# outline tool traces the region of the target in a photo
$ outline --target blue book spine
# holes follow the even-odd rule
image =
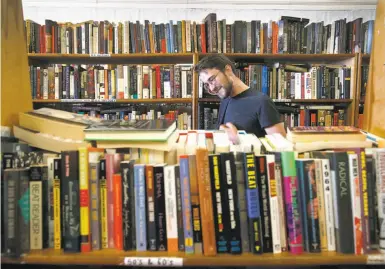
[[[181,188],[182,200],[183,220],[184,230],[185,248],[185,252],[189,254],[194,254],[193,235],[192,213],[191,204],[190,187],[189,166],[189,162],[187,154],[184,158],[181,155],[180,162],[180,172]]]
[[[169,32],[170,48],[170,53],[174,53],[175,52],[174,43],[174,33],[173,24],[173,20],[170,20],[169,25],[170,25],[169,28]]]
[[[265,66],[262,66],[262,93],[266,94],[267,96],[268,94],[268,79],[267,66],[263,65]]]
[[[145,167],[141,164],[136,164],[134,167],[135,192],[138,195],[135,195],[136,227],[136,251],[146,251],[147,249],[146,221],[146,209],[145,178],[144,173]]]

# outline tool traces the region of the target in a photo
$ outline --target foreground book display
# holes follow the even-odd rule
[[[385,263],[384,256],[380,254],[383,243],[377,228],[382,225],[382,204],[378,203],[378,211],[373,205],[383,197],[385,149],[369,147],[354,147],[302,152],[293,151],[294,135],[300,136],[298,128],[291,130],[292,142],[278,135],[261,138],[239,131],[239,145],[231,144],[222,131],[178,130],[169,122],[176,134],[176,138],[169,151],[129,147],[103,149],[96,143],[76,149],[51,153],[30,147],[22,142],[2,142],[4,219],[3,263],[100,264],[139,266],[203,266],[212,263],[216,265],[309,264],[352,264]],[[355,127],[339,128],[339,132],[355,134],[356,141],[363,140]],[[308,128],[301,134],[306,135],[322,132],[330,133],[330,128]],[[30,222],[25,217],[29,212]]]

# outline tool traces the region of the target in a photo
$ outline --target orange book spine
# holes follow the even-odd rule
[[[205,256],[215,256],[217,252],[216,247],[216,243],[213,212],[212,194],[209,171],[208,150],[206,149],[198,148],[196,151],[196,157],[197,177],[199,192],[199,197],[201,209],[202,238],[203,240],[203,251]]]
[[[122,209],[122,184],[121,175],[119,174],[114,174],[113,177],[114,190],[113,188],[114,196],[114,232],[115,248],[119,250],[123,250],[123,230]]]
[[[201,45],[202,53],[206,53],[207,52],[206,45],[206,31],[204,22],[200,25],[201,27]]]

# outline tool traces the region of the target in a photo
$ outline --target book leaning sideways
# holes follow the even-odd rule
[[[158,141],[160,142],[167,141],[170,136],[176,131],[176,121],[164,119],[158,119],[156,120],[144,120],[122,121],[118,120],[110,121],[105,121],[89,125],[84,131],[85,140],[108,141]]]

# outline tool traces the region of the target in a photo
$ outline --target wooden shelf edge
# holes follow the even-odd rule
[[[190,255],[182,253],[152,252],[139,252],[131,251],[127,252],[110,249],[89,252],[87,253],[65,253],[50,249],[49,250],[33,251],[29,254],[24,255],[23,257],[14,259],[6,257],[2,257],[2,263],[11,264],[19,263],[28,264],[53,264],[102,265],[124,265],[124,261],[126,257],[137,258],[178,258],[183,262],[182,266],[248,266],[271,265],[315,265],[368,264],[369,262],[379,264],[385,264],[385,255],[376,253],[368,255],[341,254],[334,252],[312,253],[305,253],[298,255],[293,255],[289,253],[256,255],[249,253],[238,255],[222,254],[212,257],[208,257],[200,255]]]
[[[271,99],[276,103],[315,103],[319,104],[330,103],[337,103],[335,104],[344,103],[350,103],[354,100],[350,99],[283,99],[279,100],[275,99]],[[221,100],[217,98],[201,98],[197,101],[202,102],[220,102]]]
[[[147,58],[156,57],[191,57],[195,54],[193,53],[138,53],[116,54],[77,54],[73,53],[73,54],[50,53],[49,53],[28,53],[28,57],[34,59],[39,58],[37,59],[44,58],[106,58],[104,57],[111,58],[128,58],[149,57]]]
[[[165,98],[161,99],[129,99],[119,100],[121,99],[115,100],[99,100],[77,99],[72,99],[58,100],[54,99],[50,100],[33,100],[33,103],[190,103],[192,102],[192,98]]]

